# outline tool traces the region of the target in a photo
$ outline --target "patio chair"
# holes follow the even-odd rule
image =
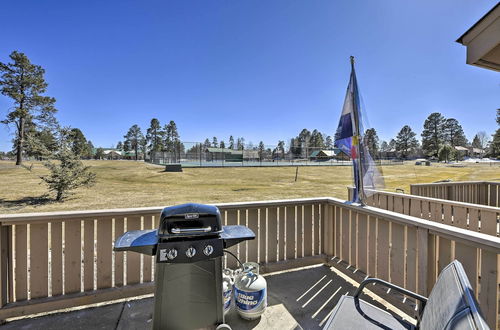
[[[322,330],[339,329],[490,329],[481,314],[469,281],[461,263],[455,260],[443,269],[428,298],[382,280],[374,278],[368,278],[362,282],[353,296],[343,295],[333,310],[334,311]],[[421,303],[417,318],[418,322],[416,327],[412,324],[394,316],[387,312],[358,298],[365,286],[371,283],[377,283],[415,299]]]

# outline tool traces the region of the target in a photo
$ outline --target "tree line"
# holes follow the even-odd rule
[[[483,156],[500,157],[500,133],[498,129],[491,140],[487,132],[481,131],[476,134],[470,143],[466,137],[462,127],[458,120],[454,118],[446,118],[441,114],[436,112],[429,115],[424,122],[420,142],[417,138],[417,135],[409,125],[403,126],[396,136],[388,141],[381,141],[375,128],[368,128],[364,134],[364,142],[372,155],[377,158],[399,158],[406,159],[414,157],[422,157],[447,161],[453,159],[459,160],[463,155],[455,147],[475,148],[484,150]],[[229,136],[228,142],[215,136],[205,139],[203,143],[197,143],[186,151],[185,146],[181,141],[175,122],[171,121],[163,127],[157,118],[153,118],[145,136],[137,125],[133,125],[124,137],[124,141],[119,141],[117,145],[118,150],[133,151],[137,160],[139,152],[145,155],[152,151],[162,151],[175,153],[178,159],[184,152],[197,154],[205,151],[209,148],[214,148],[234,150],[251,150],[258,151],[259,158],[282,157],[286,154],[295,158],[308,158],[313,150],[336,148],[333,137],[316,129],[311,131],[305,128],[300,131],[298,135],[290,139],[287,148],[284,140],[279,140],[275,147],[270,148],[261,141],[255,146],[252,142],[246,143],[244,137]],[[497,112],[497,122],[500,121],[500,108]]]
[[[417,139],[416,134],[409,125],[405,125],[398,133],[396,137],[388,141],[380,141],[374,128],[368,129],[365,133],[365,142],[369,149],[372,155],[378,155],[382,157],[392,155],[405,159],[411,157],[423,157],[448,161],[452,159],[460,160],[463,155],[456,147],[472,148],[476,148],[484,151],[483,156],[500,157],[500,132],[498,128],[491,141],[490,136],[486,132],[482,131],[476,133],[471,143],[467,140],[462,127],[458,120],[454,118],[446,118],[440,113],[436,112],[429,115],[424,122],[421,137],[421,144]],[[497,109],[497,122],[500,126],[500,109]]]

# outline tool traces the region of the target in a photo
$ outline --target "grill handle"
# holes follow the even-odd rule
[[[183,234],[202,233],[206,233],[211,231],[212,229],[211,225],[206,227],[198,228],[177,228],[175,227],[171,229],[171,232],[174,234]]]

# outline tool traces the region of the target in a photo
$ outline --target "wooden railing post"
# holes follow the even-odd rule
[[[323,244],[324,248],[323,253],[329,256],[334,256],[334,245],[335,229],[334,212],[332,212],[332,207],[327,203],[322,204],[323,217],[324,221],[323,232]]]
[[[9,301],[9,294],[8,290],[9,286],[9,269],[10,241],[10,237],[9,237],[11,226],[0,226],[0,306],[5,306]]]

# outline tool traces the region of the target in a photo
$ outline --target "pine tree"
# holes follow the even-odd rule
[[[380,151],[383,152],[388,152],[389,150],[389,146],[387,142],[388,141],[383,140],[380,144]]]
[[[234,139],[232,135],[229,137],[229,149],[233,150],[234,148]]]
[[[324,148],[324,142],[323,135],[316,129],[314,129],[311,134],[310,137],[309,142],[309,146],[315,148]]]
[[[50,158],[53,153],[57,151],[58,145],[57,139],[55,135],[51,129],[45,128],[41,130],[32,130],[26,131],[25,140],[25,151],[26,155],[37,158],[37,159]]]
[[[91,149],[89,150],[88,142],[81,130],[77,128],[74,128],[69,131],[68,142],[69,142],[69,146],[74,154],[82,158],[86,158],[90,156],[91,152]]]
[[[96,174],[90,171],[90,166],[84,166],[83,162],[80,160],[80,156],[72,151],[71,145],[72,141],[71,132],[67,129],[61,129],[59,133],[59,145],[58,150],[52,157],[59,162],[52,162],[48,161],[44,163],[44,166],[48,168],[50,174],[39,177],[47,184],[49,191],[54,191],[56,194],[55,201],[61,201],[72,193],[70,192],[80,187],[89,187],[95,184],[96,180]]]
[[[437,157],[440,147],[444,141],[444,131],[443,131],[445,119],[440,113],[433,113],[424,121],[424,128],[421,135],[422,137],[422,148],[426,155],[430,157]]]
[[[449,145],[446,144],[441,146],[438,152],[438,157],[439,161],[443,161],[447,162],[452,159],[455,153],[453,147],[452,147]]]
[[[365,145],[368,149],[370,154],[374,157],[378,156],[379,143],[379,139],[376,130],[373,128],[371,128],[366,130],[364,137],[364,143]]]
[[[334,145],[333,140],[331,136],[327,136],[325,140],[325,148],[330,149],[332,149]]]
[[[406,125],[400,130],[397,136],[395,142],[395,147],[396,151],[400,153],[402,158],[406,159],[410,153],[412,153],[418,146],[418,142],[416,138],[415,139],[416,134],[412,130],[410,126]]]
[[[146,138],[147,144],[147,148],[152,152],[157,152],[163,150],[164,146],[163,145],[163,137],[164,133],[162,129],[161,130],[161,125],[158,119],[154,118],[150,121],[150,126],[147,130]]]
[[[283,140],[279,140],[278,142],[277,149],[280,154],[281,158],[284,158],[285,150],[285,142]]]
[[[389,142],[388,146],[389,148],[388,152],[389,150],[389,152],[396,151],[396,141],[393,139],[392,138]]]
[[[491,144],[490,146],[491,150],[490,152],[493,157],[500,158],[500,127],[499,130],[498,128],[493,136],[493,139]]]
[[[172,120],[166,125],[165,126],[165,134],[164,132],[165,138],[165,150],[169,152],[174,152],[179,151],[180,141],[180,137],[178,132],[177,129],[176,123]]]
[[[15,146],[16,154],[16,165],[21,165],[25,144],[26,123],[29,122],[35,126],[55,127],[56,122],[54,116],[57,110],[54,108],[55,98],[42,95],[46,90],[48,84],[45,82],[44,75],[45,71],[41,66],[32,64],[26,54],[15,51],[10,54],[11,63],[0,63],[0,93],[14,100],[14,105],[6,118],[0,122],[8,125],[15,124],[16,130]]]
[[[467,140],[461,126],[457,120],[453,118],[449,118],[445,120],[443,127],[444,131],[444,141],[453,147],[458,146],[464,146],[467,144]]]
[[[244,150],[245,147],[244,142],[245,144],[245,139],[243,138],[237,138],[237,150]]]
[[[144,137],[139,126],[137,125],[133,125],[128,131],[126,135],[124,136],[125,140],[124,145],[128,146],[129,150],[133,150],[135,153],[135,159],[137,162],[138,158],[139,150],[144,143],[145,138]]]
[[[260,141],[258,146],[258,150],[259,156],[260,161],[262,161],[264,157],[265,147],[264,143],[262,142],[264,141]]]
[[[116,146],[116,149],[121,150],[123,150],[124,146],[122,141],[119,141]]]
[[[219,145],[221,149],[225,149],[225,143],[222,139],[219,144]]]
[[[215,149],[216,148],[219,146],[217,137],[214,136],[212,140],[212,145]]]
[[[95,152],[94,158],[98,160],[103,159],[105,155],[104,153],[104,149],[99,147],[99,148],[96,149],[96,154]]]
[[[203,147],[205,150],[211,147],[211,144],[208,138],[206,139],[205,140],[203,144]]]

